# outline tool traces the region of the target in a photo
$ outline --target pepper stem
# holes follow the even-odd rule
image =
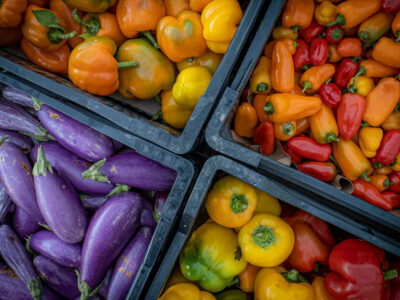
[[[332,80],[332,78],[330,78],[323,84],[329,84]]]
[[[318,273],[319,271],[319,266],[318,262],[315,262],[313,271]]]
[[[363,127],[361,128],[366,127],[370,127],[370,124],[368,122],[364,121],[362,123],[361,121],[360,127]]]
[[[389,186],[397,184],[397,183],[396,181],[390,182],[391,181],[387,178],[386,178],[383,183],[383,185],[385,188]]]
[[[31,295],[35,300],[41,300],[42,298],[42,294],[43,292],[41,282],[39,277],[37,277],[37,278],[28,282],[28,288]]]
[[[258,84],[256,89],[257,91],[262,93],[268,90],[268,84],[264,82],[262,82]]]
[[[300,68],[300,69],[305,71],[309,69],[310,67],[310,65],[308,64],[306,64],[301,67]]]
[[[389,270],[383,271],[384,276],[384,280],[386,281],[391,280],[397,277],[398,275],[398,274],[396,269],[393,269]]]
[[[85,179],[89,179],[101,182],[104,182],[111,183],[105,174],[100,171],[100,170],[104,165],[106,162],[106,158],[104,158],[104,159],[95,163],[87,170],[82,173],[82,178]]]
[[[396,32],[396,36],[398,36],[398,37],[395,41],[395,42],[399,42],[400,40],[400,30],[397,30]]]
[[[155,95],[153,98],[155,99],[157,103],[161,105],[161,98],[159,94]]]
[[[272,103],[271,102],[267,102],[264,106],[263,109],[268,115],[269,113],[269,115],[274,113],[274,107]]]
[[[94,15],[92,15],[90,19],[88,21],[84,21],[80,18],[80,14],[78,10],[79,9],[74,9],[72,13],[73,19],[79,24],[85,27],[88,34],[94,36],[97,34],[100,28],[100,22],[98,18]]]
[[[153,121],[157,121],[162,115],[162,111],[161,111],[157,112],[157,113],[153,115],[151,120]]]
[[[47,176],[47,170],[49,170],[51,174],[53,174],[52,165],[46,158],[45,155],[42,145],[38,149],[37,160],[33,168],[32,174],[34,177],[38,177],[42,175],[45,176]]]
[[[129,61],[127,62],[118,62],[118,69],[135,68],[139,67],[139,63],[135,61]]]
[[[364,179],[365,181],[370,182],[371,179],[367,176],[367,171],[365,171],[358,177]]]
[[[141,33],[148,39],[153,46],[154,48],[159,49],[160,49],[160,48],[157,42],[153,36],[150,31],[142,31]]]
[[[342,29],[338,28],[337,28],[333,30],[331,34],[331,38],[335,41],[337,41],[341,39],[343,35],[343,33]]]
[[[290,136],[294,135],[295,127],[292,122],[286,122],[282,127],[282,131],[285,135]]]
[[[325,139],[327,143],[333,142],[334,141],[338,142],[339,141],[339,137],[338,139],[335,133],[329,133],[327,134]]]
[[[229,283],[228,287],[235,286],[233,285],[240,286],[240,278],[237,276],[236,275],[230,283]]]
[[[121,194],[122,193],[127,192],[131,190],[131,187],[126,185],[118,184],[117,184],[115,188],[106,196],[106,200],[107,199],[110,197]]]
[[[58,28],[52,28],[48,31],[47,36],[49,40],[52,44],[57,44],[64,40],[70,39],[75,37],[77,35],[76,31],[73,31],[69,33],[66,33],[61,30]]]
[[[300,28],[301,30],[302,26],[297,25],[295,26],[290,27],[292,28],[294,33],[297,33]]]
[[[231,198],[230,207],[232,211],[236,214],[245,212],[248,206],[248,201],[245,195],[243,194],[234,194]]]
[[[333,155],[330,155],[329,159],[334,163],[336,167],[338,166],[338,162],[337,161],[334,157]]]
[[[303,87],[302,91],[303,93],[308,89],[312,89],[312,84],[308,81],[303,81],[302,84],[303,82]]]
[[[385,166],[383,164],[376,161],[374,163],[374,168],[377,169],[383,168]]]
[[[282,273],[280,274],[290,283],[297,283],[302,282],[309,283],[297,270],[293,269],[288,272]]]
[[[397,104],[394,111],[397,113],[400,111],[400,104]]]
[[[356,83],[357,78],[361,75],[365,75],[366,74],[366,70],[365,70],[364,66],[361,66],[359,70],[355,76],[353,78],[353,82],[349,88],[348,91],[350,93],[355,93],[357,92]]]
[[[338,13],[336,16],[336,19],[332,22],[328,24],[327,23],[327,27],[329,27],[337,24],[340,25],[344,25],[346,24],[346,20],[343,14]]]
[[[266,248],[274,243],[276,239],[273,228],[261,225],[260,225],[253,231],[252,236],[253,240],[256,246],[263,248]]]

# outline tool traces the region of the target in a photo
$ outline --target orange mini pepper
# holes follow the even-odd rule
[[[250,78],[250,82],[249,89],[254,93],[261,93],[266,94],[270,91],[272,87],[271,80],[271,63],[270,59],[264,56],[262,56],[259,61]]]
[[[253,137],[254,133],[258,123],[257,114],[256,110],[249,102],[243,102],[237,109],[234,119],[234,131],[238,136],[250,138]]]
[[[267,58],[271,59],[272,57],[273,49],[277,41],[281,41],[285,43],[285,44],[288,48],[292,56],[296,51],[295,41],[291,39],[287,38],[281,38],[283,39],[273,40],[268,43],[264,49],[264,54]]]
[[[2,0],[0,3],[0,28],[10,28],[17,27],[20,23],[22,19],[23,14],[27,6],[27,0]]]
[[[375,167],[374,174],[379,175],[384,175],[388,176],[393,173],[394,170],[391,167],[385,166],[381,168],[376,168]]]
[[[388,176],[384,175],[373,175],[371,176],[370,177],[370,184],[371,184],[380,192],[384,191],[389,188],[390,184],[390,182]]]
[[[291,121],[287,122],[279,123],[274,123],[275,138],[281,141],[286,141],[290,139],[292,137],[296,135],[296,121]]]
[[[297,136],[305,132],[309,129],[309,118],[305,117],[306,118],[302,118],[296,121],[297,128],[296,129],[296,136]]]
[[[332,3],[328,1],[324,1],[316,7],[315,12],[315,19],[318,24],[325,26],[335,20],[336,12],[336,6],[332,4]]]
[[[67,44],[65,44],[57,50],[51,51],[39,48],[34,45],[24,38],[21,42],[21,48],[30,61],[42,68],[56,74],[65,75],[68,73],[68,61],[70,54],[70,50]]]
[[[308,91],[306,92],[313,93],[317,92],[320,88],[328,79],[334,75],[335,71],[335,67],[331,64],[324,64],[319,66],[314,66],[305,71],[301,77],[300,83],[303,87],[303,92]]]
[[[328,61],[332,63],[334,63],[339,62],[342,58],[337,49],[338,45],[336,44],[329,44],[328,46],[329,56]]]
[[[360,39],[356,38],[344,38],[338,45],[337,49],[340,56],[345,57],[357,57],[361,56],[362,52],[362,44]]]
[[[396,68],[400,68],[400,43],[396,42],[391,39],[387,37],[382,37],[375,46],[372,53],[373,58],[377,61],[385,65]]]
[[[295,84],[294,79],[294,65],[292,56],[287,46],[281,41],[279,41],[275,44],[272,56],[271,79],[273,89],[280,92],[289,92],[293,90]]]
[[[191,11],[182,11],[177,18],[170,16],[163,17],[158,23],[157,28],[157,40],[160,47],[163,52],[168,58],[174,62],[178,62],[190,57],[198,57],[204,54],[207,50],[207,46],[206,41],[203,36],[203,29],[200,16],[198,13]]]
[[[395,15],[395,16],[392,23],[392,31],[393,33],[397,38],[396,42],[399,41],[400,33],[400,11],[398,11]]]
[[[197,12],[201,13],[203,10],[207,5],[208,4],[214,0],[190,0],[190,9]]]
[[[236,285],[244,292],[247,293],[251,293],[254,291],[255,281],[257,275],[261,267],[256,266],[249,263],[248,263],[244,271],[242,272],[236,277],[238,282]]]
[[[292,40],[296,40],[299,36],[299,34],[296,29],[290,28],[286,28],[282,26],[277,26],[279,27],[275,27],[273,31],[272,36],[274,40],[278,40],[286,38],[288,38]]]
[[[22,34],[20,28],[16,27],[17,28],[0,28],[0,37],[1,35],[0,43],[0,47],[2,47],[13,46],[18,45],[22,38]]]
[[[300,28],[304,28],[308,27],[311,23],[313,19],[314,15],[314,11],[315,5],[313,0],[287,0],[282,15],[282,25],[287,28],[291,28],[293,27]]]
[[[324,278],[320,276],[318,276],[313,280],[312,285],[314,292],[314,299],[317,300],[334,300],[334,298],[330,296],[328,292],[326,291],[324,283]]]
[[[380,63],[373,59],[365,59],[367,60],[363,60],[360,64],[360,67],[364,67],[364,68],[366,72],[366,76],[371,77],[379,78],[384,77],[394,76],[398,74],[400,71],[400,69],[397,69]]]
[[[337,123],[334,115],[331,108],[326,105],[323,102],[320,111],[315,114],[310,116],[308,120],[313,138],[319,143],[322,144],[333,142],[338,140],[339,131]]]
[[[372,126],[378,126],[382,124],[390,115],[398,104],[400,97],[400,82],[392,77],[388,77],[380,80],[378,84],[368,95],[366,99],[366,105],[365,110],[363,116],[363,120]]]
[[[166,14],[167,16],[171,16],[177,18],[180,12],[184,11],[185,10],[190,10],[190,4],[189,6],[190,1],[188,0],[164,0],[164,4],[166,9]]]
[[[358,35],[361,41],[368,44],[374,43],[377,40],[390,29],[392,22],[393,18],[393,14],[387,14],[382,11],[365,20],[359,27],[358,31]]]
[[[392,129],[400,130],[400,112],[396,112],[394,110],[384,122],[382,125],[382,128],[386,131],[388,131]]]
[[[253,100],[253,107],[255,108],[257,115],[259,123],[263,123],[264,121],[268,121],[268,116],[264,110],[264,106],[266,102],[266,96],[263,94],[256,94]]]

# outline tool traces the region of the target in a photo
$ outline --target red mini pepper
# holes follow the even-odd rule
[[[400,0],[382,0],[381,7],[384,12],[389,13],[393,13],[399,10],[400,10]]]
[[[264,121],[256,128],[253,139],[253,143],[257,145],[261,145],[261,153],[265,155],[268,155],[274,152],[275,144],[275,134],[274,127],[273,123],[272,123],[268,121]]]
[[[292,162],[296,164],[300,164],[302,160],[301,156],[297,154],[289,148],[288,147],[286,144],[282,144],[282,147],[285,152],[290,156]]]
[[[389,191],[385,191],[380,194],[390,203],[392,209],[394,209],[400,207],[400,194],[399,194],[395,192]]]
[[[315,65],[320,65],[324,64],[327,60],[329,52],[328,47],[328,42],[323,38],[316,38],[311,42],[310,51],[310,59],[312,64]]]
[[[344,94],[338,107],[337,114],[337,121],[341,138],[348,140],[352,138],[357,132],[359,130],[366,104],[365,98],[358,94]]]
[[[288,147],[292,150],[297,154],[304,158],[317,161],[323,162],[328,160],[332,152],[332,148],[331,148],[330,144],[320,144],[312,138],[304,136],[297,136],[299,137],[294,137],[290,139],[287,143]]]
[[[298,170],[313,177],[322,181],[329,182],[333,180],[336,175],[337,171],[335,166],[333,163],[329,162],[307,162],[298,165]]]
[[[396,171],[398,172],[394,172],[389,176],[389,180],[391,185],[389,186],[389,190],[393,192],[400,193],[400,172]]]
[[[334,107],[338,106],[342,99],[342,94],[340,88],[334,83],[326,83],[328,84],[323,84],[320,89],[320,97],[323,102],[328,106],[330,107]]]
[[[303,29],[304,28],[297,30],[307,43],[311,43],[317,36],[324,32],[325,28],[325,27],[319,24],[314,20],[313,20],[311,24],[307,27]]]
[[[340,43],[344,37],[344,31],[341,27],[340,25],[335,25],[328,27],[326,31],[326,39],[328,42],[329,43],[333,44]]]
[[[294,65],[296,70],[298,70],[302,67],[311,63],[310,56],[310,50],[309,46],[305,41],[301,39],[297,39],[296,42],[298,45],[295,54],[293,55],[293,59]]]
[[[335,83],[340,87],[346,87],[351,78],[355,76],[359,69],[359,68],[358,64],[354,61],[357,59],[354,59],[344,58],[340,63],[337,70],[335,78]]]
[[[388,165],[392,163],[400,152],[400,130],[393,129],[386,132],[382,140],[376,156],[376,161],[384,165]]]
[[[358,179],[354,181],[353,182],[353,189],[354,187],[353,195],[369,203],[387,211],[390,211],[392,208],[390,204],[373,185],[367,182],[363,179]]]

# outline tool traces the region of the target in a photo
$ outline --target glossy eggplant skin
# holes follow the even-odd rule
[[[145,257],[147,250],[152,238],[153,229],[149,227],[142,227],[124,250],[116,262],[107,295],[107,299],[119,300],[123,300],[127,295],[131,286],[132,285]]]
[[[92,165],[88,161],[84,160],[66,149],[57,142],[46,142],[35,146],[32,150],[30,155],[33,162],[36,162],[37,157],[38,147],[42,145],[46,158],[52,165],[56,169],[78,190],[83,193],[92,194],[108,194],[115,186],[112,184],[82,178],[82,173]]]
[[[7,215],[9,212],[12,205],[12,201],[8,195],[6,189],[2,183],[1,181],[0,183],[0,225],[4,223],[5,220]]]
[[[15,145],[6,141],[4,141],[0,146],[0,180],[6,188],[8,194],[15,204],[17,206],[22,209],[33,218],[39,222],[43,222],[43,218],[39,209],[36,199],[34,184],[33,185],[32,168],[30,163],[24,152]]]
[[[83,245],[82,251],[80,272],[81,270],[81,281],[83,285],[88,285],[90,290],[95,289],[102,281],[108,269],[124,248],[135,232],[138,226],[144,199],[134,192],[127,192],[125,193],[110,197],[108,201],[100,207],[91,219]],[[82,290],[81,291],[83,296],[87,297]]]
[[[43,281],[53,289],[63,296],[69,299],[73,299],[79,296],[80,292],[77,285],[77,276],[73,268],[69,268],[58,264],[50,259],[41,255],[35,256],[35,258],[33,263],[38,273]]]
[[[140,222],[139,226],[142,227],[147,226],[153,229],[154,231],[155,227],[156,229],[157,223],[154,219],[153,214],[153,206],[149,201],[145,199],[143,203],[143,207],[140,218]]]
[[[155,197],[154,204],[153,216],[156,222],[160,222],[159,221],[161,217],[161,214],[169,195],[169,192],[158,192]]]
[[[89,211],[95,211],[101,207],[108,199],[107,200],[106,195],[100,195],[96,196],[89,196],[81,197],[82,202],[86,210],[87,209]]]
[[[63,147],[82,158],[89,161],[94,162],[110,156],[114,153],[112,140],[106,136],[66,115],[42,103],[40,110],[37,110],[37,115],[43,125],[50,133]]]
[[[78,268],[80,264],[81,250],[80,244],[70,244],[63,241],[59,238],[52,232],[47,230],[42,230],[32,235],[29,240],[29,248],[34,251],[52,260],[62,266],[73,268]]]
[[[2,94],[5,99],[16,104],[20,106],[32,108],[34,108],[34,104],[33,100],[31,96],[21,91],[10,86],[8,86],[3,89]]]
[[[9,225],[5,224],[0,227],[0,253],[2,257],[7,264],[14,272],[27,288],[34,299],[41,299],[42,291],[42,287],[40,279],[36,272],[28,255],[23,245],[17,236],[13,231]]]
[[[17,207],[16,207],[13,218],[13,228],[19,237],[23,240],[40,229],[40,226],[38,222],[29,215],[25,213],[26,212],[21,209]]]
[[[16,132],[3,129],[0,129],[0,139],[1,139],[7,136],[7,142],[10,142],[18,146],[23,152],[28,153],[31,151],[32,147],[32,142],[29,137],[20,134]]]

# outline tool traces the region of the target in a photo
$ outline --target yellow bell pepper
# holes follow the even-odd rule
[[[294,270],[287,272],[282,268],[262,268],[257,275],[255,283],[254,295],[256,300],[292,300],[320,300],[320,298],[315,298],[313,289],[311,285],[305,282],[301,282],[301,276],[299,276],[298,272]]]
[[[204,291],[201,291],[198,287],[193,284],[187,283],[180,283],[170,287],[162,296],[157,299],[164,300],[185,300],[189,299],[194,300],[214,300],[216,299],[213,295],[208,292]]]
[[[201,20],[203,27],[203,35],[206,40],[208,48],[214,52],[224,54],[227,50],[237,30],[237,27],[241,20],[243,15],[239,2],[236,0],[214,0],[207,5],[202,12],[201,16]]]
[[[354,87],[353,85],[354,81],[354,77],[350,79],[349,83],[348,83],[347,87],[349,90],[353,88],[354,89],[350,92],[355,93],[362,95],[363,97],[367,97],[370,92],[375,88],[374,80],[372,78],[365,76],[360,75],[356,78],[356,82]]]
[[[245,182],[232,176],[226,176],[216,182],[210,192],[208,193],[205,205],[209,216],[215,222],[223,226],[230,228],[236,228],[245,225],[252,217],[257,204],[257,196],[255,190],[252,186]]]
[[[317,300],[334,300],[334,298],[329,295],[325,288],[324,283],[324,278],[320,276],[318,276],[313,280],[312,285],[314,292],[314,299]]]
[[[359,136],[359,144],[362,151],[365,156],[369,158],[375,157],[381,143],[383,136],[383,130],[380,128],[368,127],[364,127],[360,129]]]
[[[205,92],[212,78],[212,76],[208,69],[204,67],[190,67],[180,72],[175,83],[173,87],[172,92],[173,97],[178,105],[187,110],[193,110],[201,97]]]
[[[399,172],[400,170],[400,153],[399,153],[396,158],[396,163],[392,166],[391,167],[393,170]]]
[[[177,129],[183,129],[186,125],[190,118],[193,110],[183,108],[177,104],[172,95],[172,90],[168,90],[161,93],[161,109],[163,118],[166,123],[173,127]]]
[[[325,26],[334,21],[336,17],[336,6],[330,2],[328,1],[324,1],[316,7],[315,12],[315,18],[317,23],[321,25]]]
[[[282,26],[275,27],[272,34],[274,40],[278,40],[288,38],[292,40],[296,40],[299,36],[299,33],[293,29],[291,28],[286,28]]]
[[[266,94],[270,91],[272,87],[271,76],[271,60],[265,56],[262,56],[259,61],[251,76],[250,81],[250,90],[254,93],[261,93]]]
[[[255,190],[257,197],[257,205],[255,209],[254,214],[265,213],[270,213],[277,216],[280,216],[282,210],[279,202],[278,199],[271,195],[261,190],[257,189],[255,189]]]
[[[180,72],[190,67],[197,66],[205,67],[209,70],[211,74],[214,74],[219,66],[220,63],[223,57],[223,55],[215,53],[210,50],[207,50],[202,56],[194,58],[188,58],[181,61],[177,63],[177,67],[179,71]]]
[[[292,228],[282,219],[272,214],[264,213],[255,215],[253,217],[246,225],[242,227],[239,233],[238,239],[241,250],[245,260],[254,265],[262,267],[272,267],[277,266],[286,260],[292,251],[294,246],[294,234]]]

